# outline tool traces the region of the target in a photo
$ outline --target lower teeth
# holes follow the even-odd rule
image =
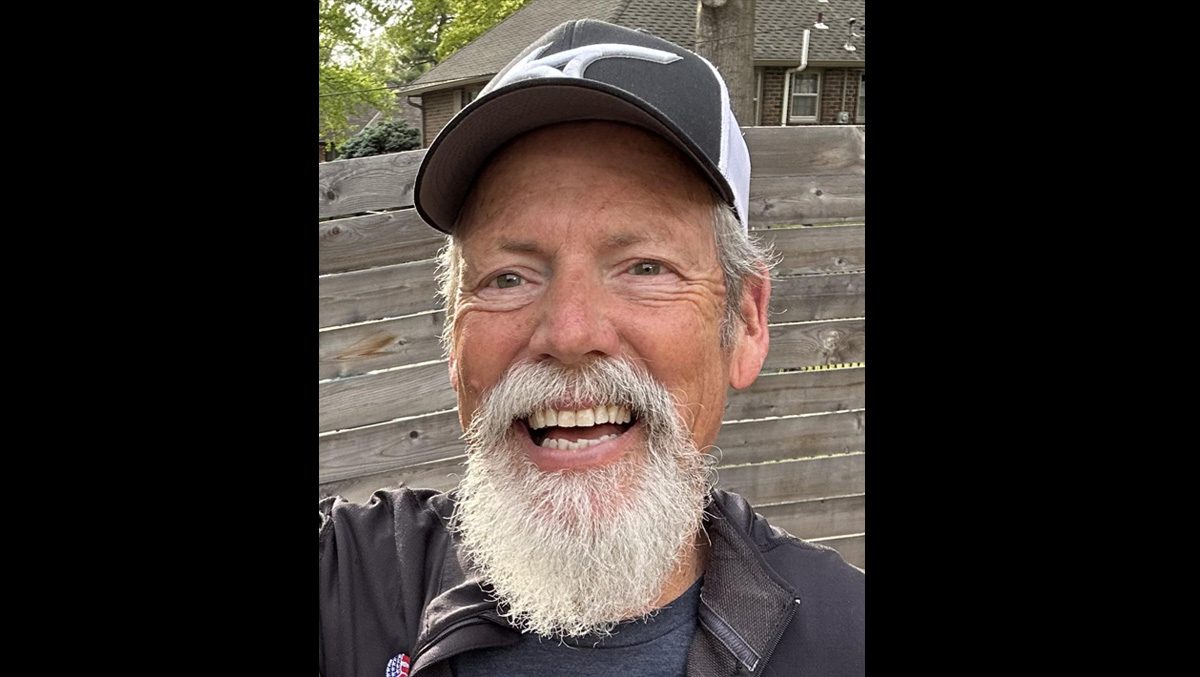
[[[566,450],[575,450],[590,447],[605,441],[616,438],[618,434],[608,434],[596,439],[590,439],[570,440],[558,438],[548,439],[544,440],[541,445],[544,448]]]

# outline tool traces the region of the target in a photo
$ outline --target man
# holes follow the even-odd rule
[[[771,527],[740,497],[713,489],[712,455],[729,387],[746,388],[756,379],[768,350],[769,258],[746,235],[749,159],[720,77],[707,61],[671,43],[602,22],[578,21],[560,25],[517,56],[438,136],[423,159],[414,190],[416,209],[430,225],[451,235],[441,263],[447,318],[444,337],[468,452],[467,471],[452,494],[406,489],[377,492],[366,507],[331,498],[321,501],[320,663],[322,675],[790,675],[862,675],[864,575],[830,549],[805,543]]]

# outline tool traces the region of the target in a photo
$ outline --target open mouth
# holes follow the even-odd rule
[[[570,450],[584,449],[618,437],[626,432],[637,421],[628,407],[619,405],[598,405],[580,409],[548,409],[536,411],[524,421],[534,444],[547,449]]]

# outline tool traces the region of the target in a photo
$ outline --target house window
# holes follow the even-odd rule
[[[483,87],[483,84],[465,87],[462,103],[464,107],[473,101],[479,94]]]
[[[793,123],[804,122],[818,122],[818,112],[820,81],[819,73],[800,72],[791,74],[789,112],[789,122]]]
[[[865,123],[865,71],[861,71],[860,74],[858,93],[858,104],[856,116],[856,123]]]

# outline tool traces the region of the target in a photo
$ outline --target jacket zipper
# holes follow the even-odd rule
[[[781,625],[773,640],[759,661],[759,665],[765,668],[777,647],[795,615],[797,607],[800,603],[800,599],[794,599],[790,605],[787,616],[785,620]]]

